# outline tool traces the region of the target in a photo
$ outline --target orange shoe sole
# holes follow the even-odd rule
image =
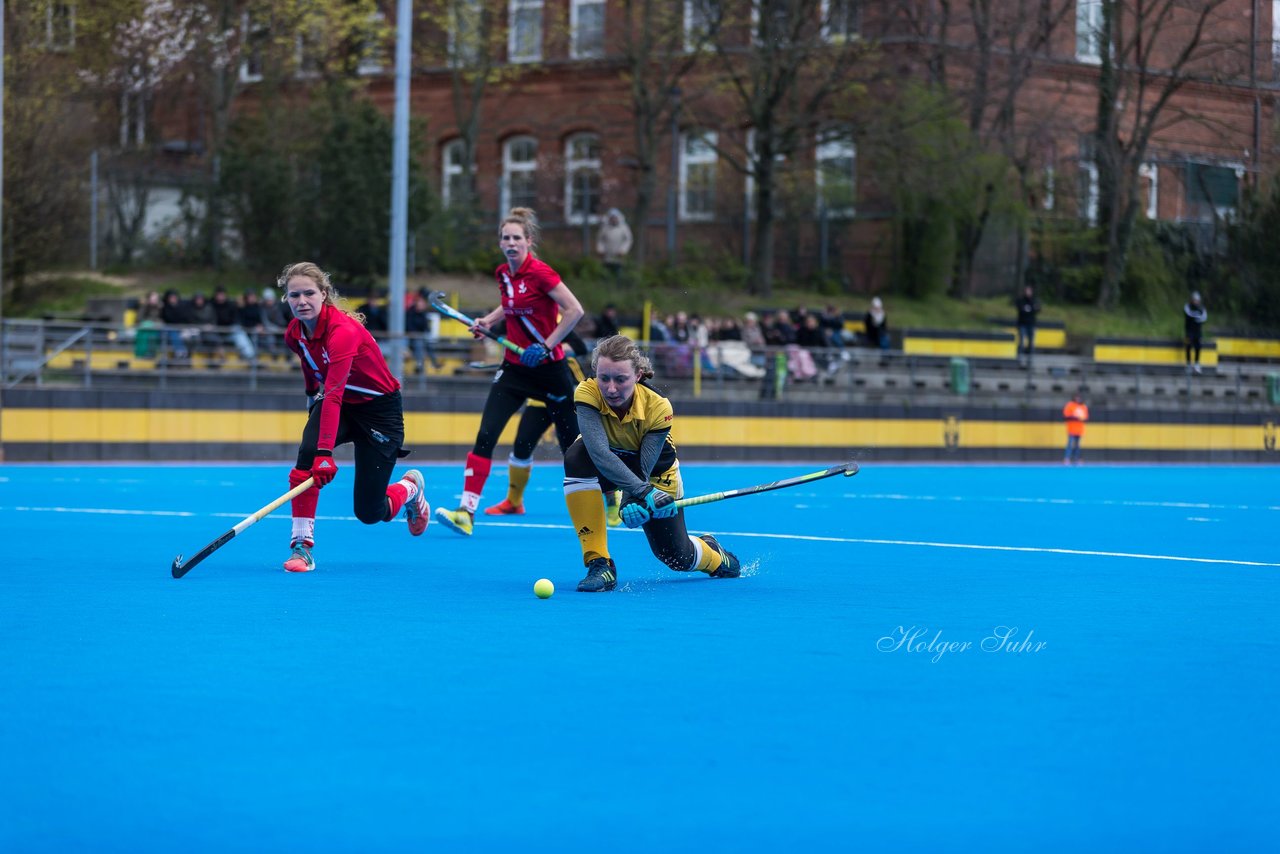
[[[491,516],[514,515],[525,515],[525,510],[523,505],[514,505],[505,499],[500,503],[485,509],[485,514]]]

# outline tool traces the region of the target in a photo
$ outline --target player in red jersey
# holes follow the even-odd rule
[[[335,478],[339,467],[333,457],[333,447],[350,442],[354,445],[355,465],[353,496],[355,516],[367,524],[393,520],[403,509],[411,535],[420,535],[428,526],[430,509],[425,499],[423,475],[412,469],[394,485],[389,482],[397,460],[404,455],[404,415],[399,383],[389,371],[378,344],[364,326],[362,317],[341,307],[328,275],[311,261],[287,265],[278,280],[294,318],[285,331],[285,345],[299,356],[309,403],[309,416],[300,442],[296,464],[288,476],[292,488],[313,477],[316,484],[292,500],[291,555],[284,563],[286,571],[303,572],[316,568],[311,554],[319,490]]]
[[[576,383],[565,361],[564,348],[560,346],[584,313],[579,301],[552,268],[534,256],[539,231],[535,213],[529,208],[514,208],[504,219],[499,228],[500,248],[507,260],[494,271],[501,302],[497,308],[476,320],[476,327],[490,328],[505,318],[507,339],[525,349],[522,355],[508,349],[488,395],[473,449],[467,456],[461,505],[455,510],[438,509],[435,514],[442,524],[460,534],[470,536],[481,493],[490,471],[493,453],[502,430],[527,399],[543,401],[552,417],[562,452],[577,438],[577,422],[573,399]]]

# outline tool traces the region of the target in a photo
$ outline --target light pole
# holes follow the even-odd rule
[[[411,0],[398,0],[396,31],[395,104],[393,131],[391,226],[389,257],[389,299],[388,325],[391,338],[390,367],[398,381],[403,378],[404,364],[403,351],[405,324],[405,281],[407,237],[409,86],[410,76]]]

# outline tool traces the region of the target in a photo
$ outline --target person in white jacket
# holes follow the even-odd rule
[[[620,284],[622,267],[631,249],[633,240],[632,233],[621,211],[616,208],[610,208],[605,215],[605,219],[599,230],[596,243],[596,253],[601,256],[605,267],[612,273],[615,284]]]

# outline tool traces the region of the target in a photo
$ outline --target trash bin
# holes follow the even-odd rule
[[[155,356],[160,334],[151,321],[143,321],[137,328],[135,338],[134,355],[138,358],[151,358]]]
[[[1280,373],[1270,373],[1267,378],[1268,394],[1268,399],[1271,404],[1280,404]]]
[[[970,366],[968,360],[958,357],[953,357],[950,361],[950,376],[951,387],[953,392],[960,395],[968,395],[970,390]]]

